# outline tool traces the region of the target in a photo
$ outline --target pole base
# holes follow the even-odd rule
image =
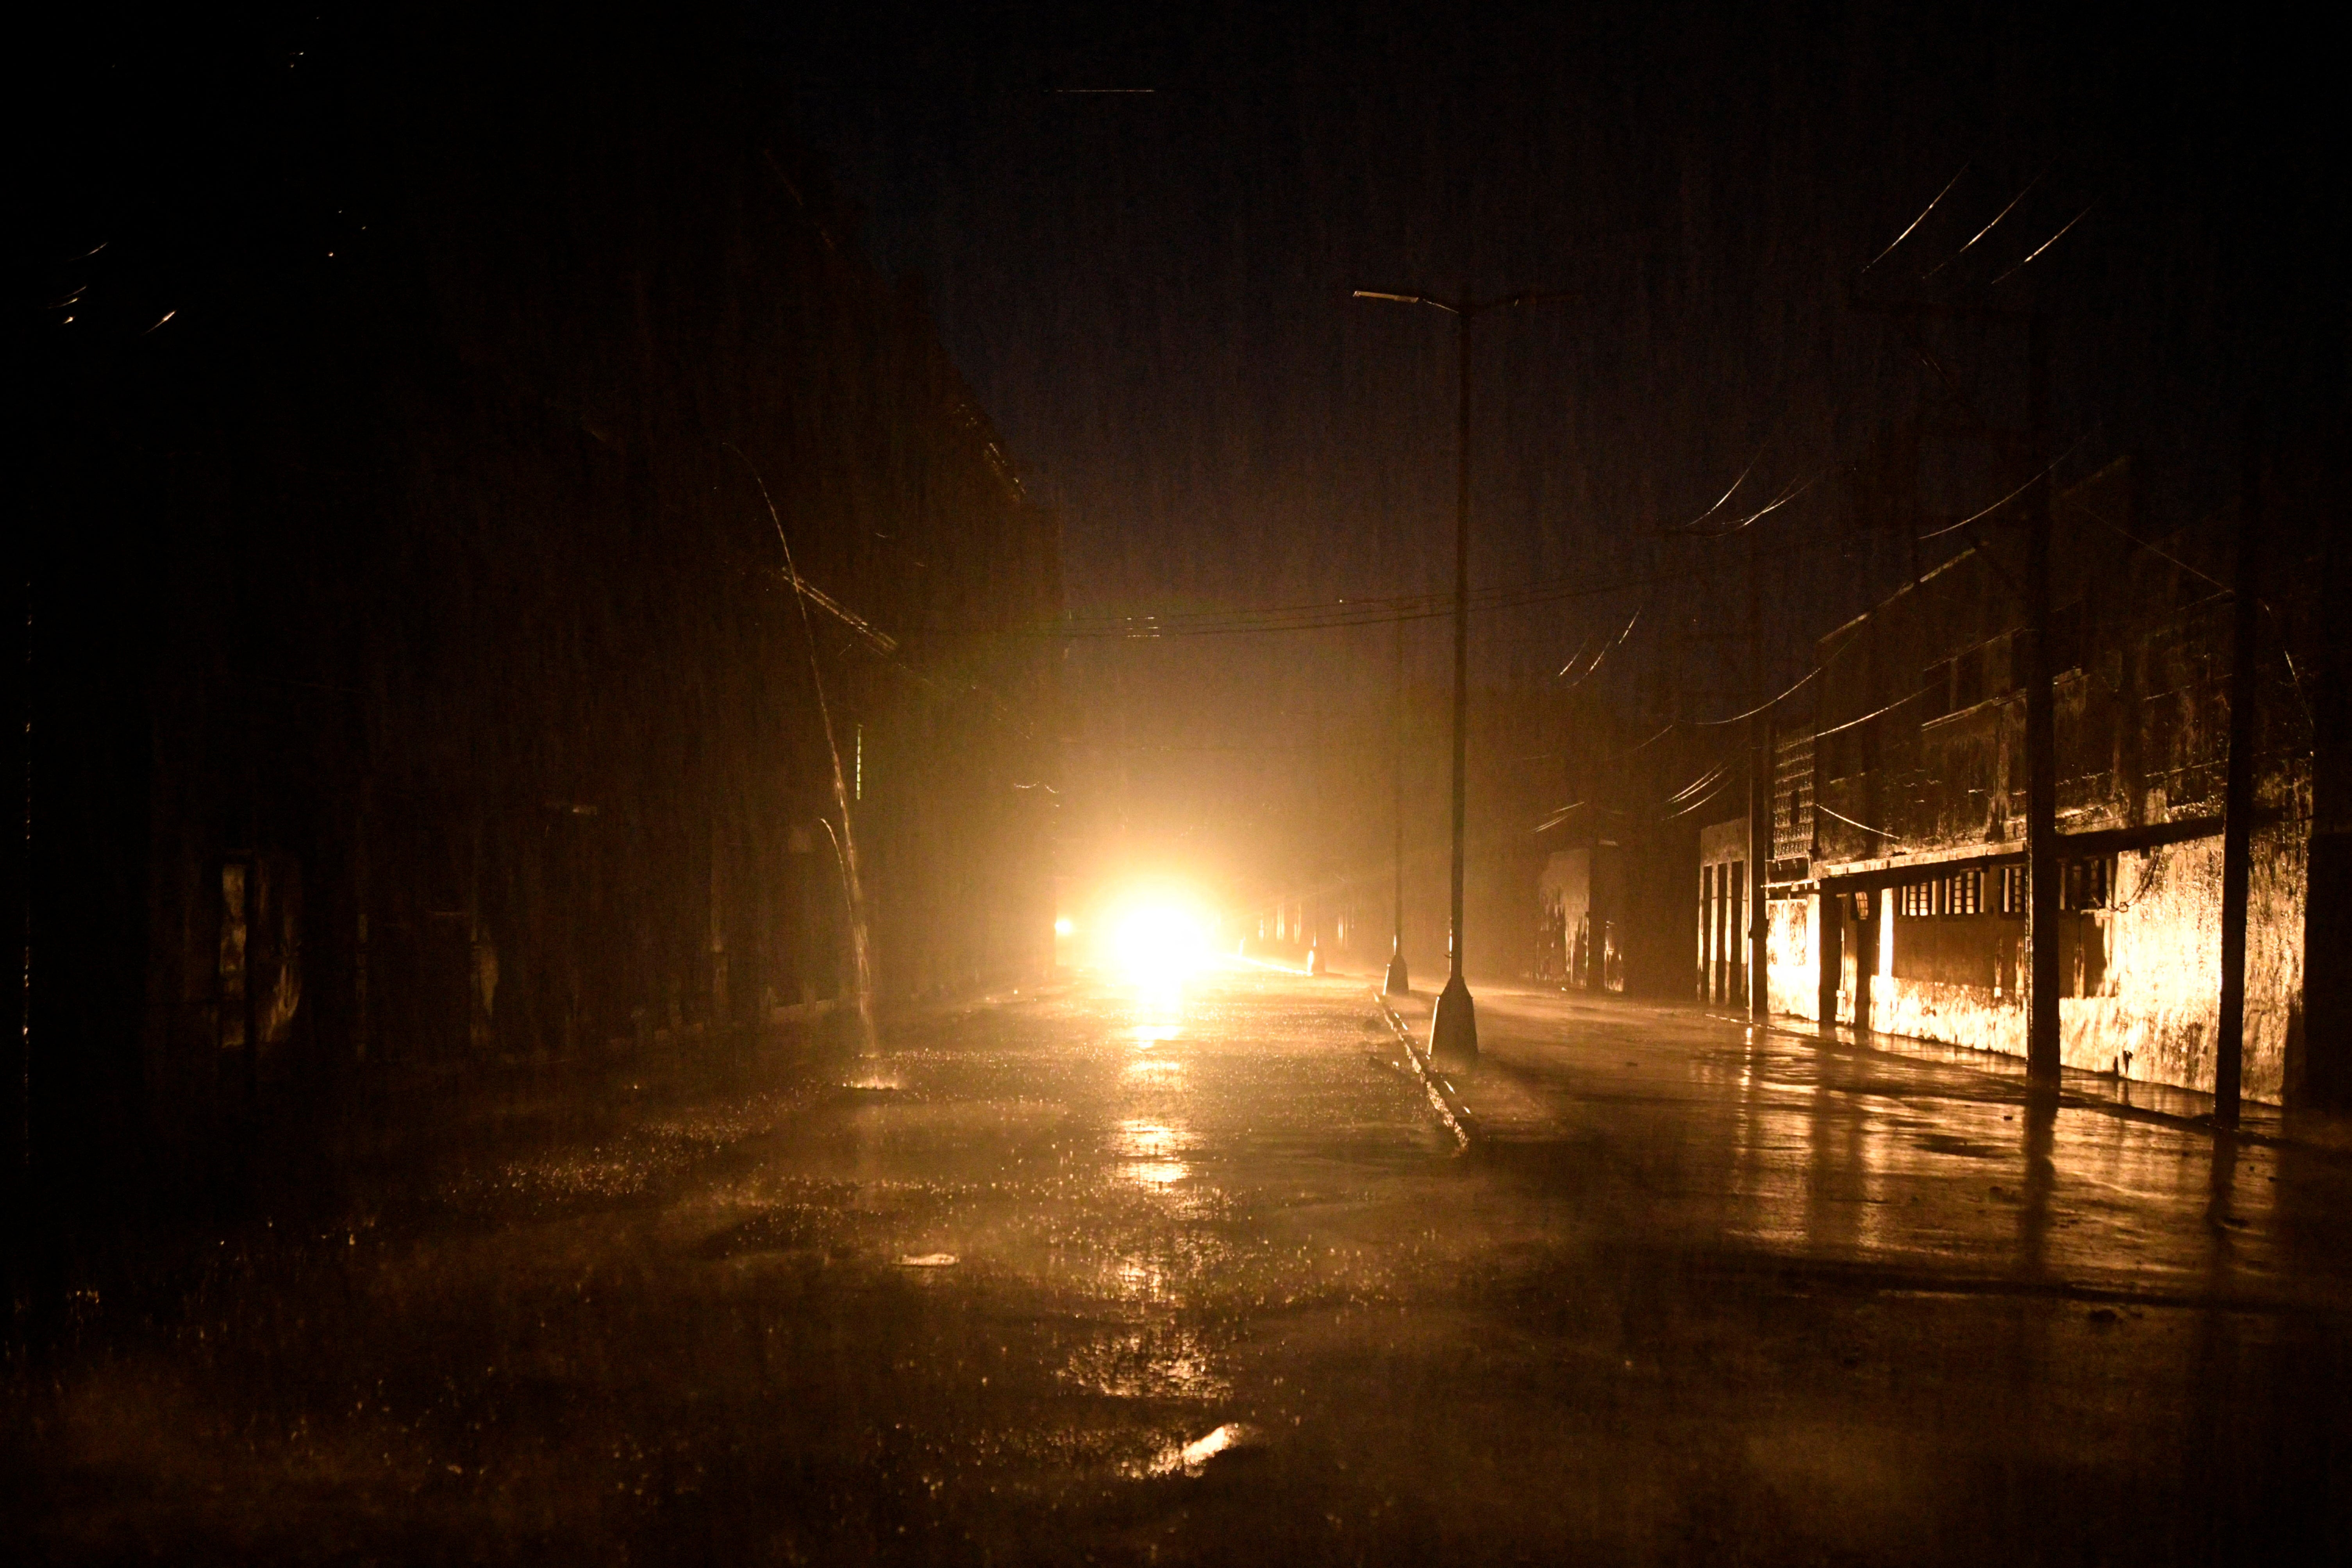
[[[1310,947],[1307,963],[1307,973],[1311,976],[1319,976],[1327,973],[1327,965],[1320,952],[1319,946]]]
[[[1476,1068],[1479,1054],[1474,1003],[1465,981],[1458,972],[1451,975],[1437,1002],[1432,1022],[1430,1041],[1431,1067],[1434,1069],[1462,1075]]]
[[[1400,949],[1393,952],[1388,965],[1383,986],[1384,994],[1393,996],[1410,994],[1410,984],[1407,965]]]

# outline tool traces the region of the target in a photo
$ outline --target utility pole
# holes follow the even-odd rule
[[[1769,717],[1765,709],[1761,601],[1761,555],[1755,530],[1760,524],[1751,521],[1748,529],[1748,635],[1749,647],[1750,698],[1748,811],[1749,847],[1747,879],[1748,1010],[1752,1024],[1763,1024],[1769,1016],[1769,926],[1766,903],[1769,868],[1772,846],[1770,795]]]
[[[2230,1127],[2238,1121],[2242,1087],[2252,832],[2255,788],[2254,771],[2257,690],[2256,641],[2259,624],[2259,550],[2262,521],[2260,433],[2256,416],[2251,410],[2246,419],[2233,607],[2233,638],[2223,837],[2221,981],[2215,1059],[2215,1121]]]
[[[2059,935],[2061,889],[2055,816],[2054,709],[2051,657],[2052,485],[2047,470],[2049,354],[2046,314],[2037,307],[2029,317],[2029,427],[2032,462],[2045,470],[2033,488],[2029,519],[2026,594],[2030,635],[2027,668],[2026,738],[2029,771],[2027,816],[2029,985],[2028,990],[2028,1073],[2032,1084],[2055,1088],[2060,1077]]]
[[[1567,297],[1564,293],[1528,293],[1474,302],[1467,295],[1454,302],[1423,294],[1357,289],[1352,297],[1432,307],[1455,318],[1458,363],[1455,564],[1454,634],[1454,652],[1452,767],[1452,828],[1448,980],[1437,1002],[1431,1026],[1430,1048],[1433,1066],[1457,1072],[1475,1068],[1478,1056],[1475,1006],[1464,976],[1465,876],[1466,818],[1466,754],[1469,513],[1471,489],[1470,447],[1472,325],[1478,315]]]
[[[1394,624],[1394,676],[1392,703],[1392,850],[1393,898],[1392,951],[1383,986],[1386,995],[1409,994],[1410,980],[1402,942],[1404,913],[1404,837],[1403,816],[1404,784],[1404,662],[1405,620],[1401,615]]]
[[[2027,772],[2027,1056],[2029,1080],[2038,1088],[2055,1089],[2060,1076],[2059,941],[2061,877],[2056,825],[2056,768],[2050,640],[2053,470],[2048,449],[2050,372],[2047,312],[2039,304],[2025,311],[2028,338],[2028,459],[2038,471],[2028,507],[2025,575],[2020,587],[2028,629],[2025,666]],[[1848,308],[1901,319],[2015,320],[2015,309],[1939,305],[1918,301],[1877,304],[1863,301],[1848,289]]]
[[[1471,312],[1457,311],[1459,411],[1457,431],[1457,506],[1454,560],[1454,685],[1452,752],[1449,979],[1433,1010],[1431,1029],[1431,1060],[1463,1071],[1474,1067],[1478,1058],[1475,1008],[1463,972],[1465,936],[1465,870],[1466,827],[1466,774],[1468,530],[1470,499]]]

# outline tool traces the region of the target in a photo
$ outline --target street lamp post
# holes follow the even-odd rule
[[[1404,618],[1399,617],[1394,626],[1395,651],[1394,683],[1392,700],[1392,848],[1393,907],[1392,952],[1384,981],[1384,993],[1391,996],[1410,994],[1410,978],[1402,942],[1404,908],[1403,850]]]
[[[1478,1056],[1475,1007],[1463,973],[1466,800],[1467,637],[1472,322],[1481,314],[1566,297],[1559,292],[1526,293],[1475,302],[1467,295],[1453,302],[1426,294],[1356,289],[1354,298],[1428,306],[1455,317],[1458,357],[1457,490],[1454,635],[1454,652],[1452,775],[1451,903],[1449,938],[1449,978],[1438,999],[1430,1029],[1431,1065],[1457,1073],[1475,1068]]]

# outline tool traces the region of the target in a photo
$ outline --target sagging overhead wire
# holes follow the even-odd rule
[[[1888,246],[1862,268],[1862,272],[1866,274],[1887,257],[1916,231],[1967,172],[1970,164],[1964,163],[1944,187]]]
[[[1660,822],[1670,821],[1705,807],[1716,798],[1728,781],[1729,769],[1727,763],[1717,765],[1662,804],[1675,808],[1664,811],[1656,820]],[[1581,799],[1553,811],[1530,830],[1537,835],[1560,825],[1589,804]]]
[[[1665,814],[1660,820],[1670,821],[1704,808],[1718,795],[1728,780],[1727,769],[1718,769],[1716,776],[1705,794],[1675,810]]]
[[[1991,281],[1990,287],[1997,286],[2013,277],[2052,247],[2095,207],[2097,204],[2096,199],[2088,204],[2048,239]]]
[[[1900,836],[1885,829],[1876,827],[1844,816],[1827,806],[1816,798],[1812,804],[1812,809],[1816,812],[1885,839],[1898,843],[1906,842]]]
[[[1777,430],[1761,443],[1748,463],[1717,500],[1696,518],[1665,531],[1687,533],[1695,531],[1730,500],[1731,497],[1743,486],[1778,435]]]
[[[1786,483],[1770,500],[1738,521],[1713,529],[1701,526],[1717,514],[1747,482],[1768,450],[1780,438],[1780,422],[1776,420],[1776,426],[1732,485],[1709,509],[1685,523],[1660,530],[1666,534],[1707,539],[1727,538],[1796,500],[1841,467],[1833,457],[1815,468],[1810,475]],[[1824,426],[1829,444],[1834,449],[1834,427],[1847,407],[1846,399],[1838,399],[1832,405]]]
[[[1569,689],[1573,689],[1597,671],[1611,652],[1625,641],[1648,606],[1646,604],[1637,608],[1615,637],[1606,641],[1569,683]],[[1561,668],[1557,678],[1567,679],[1582,656],[1580,648],[1579,654]]]
[[[1664,804],[1670,805],[1680,805],[1700,792],[1707,789],[1722,777],[1727,770],[1728,763],[1718,763],[1690,784],[1668,796]]]
[[[1835,465],[1820,469],[1811,476],[1799,480],[1792,480],[1769,502],[1750,514],[1723,528],[1699,531],[1686,526],[1682,531],[1703,539],[1720,539],[1739,532],[1765,517],[1799,499],[1826,477]]]
[[[1925,542],[1969,527],[2006,506],[2051,475],[2077,451],[2090,437],[2086,432],[2046,467],[2029,478],[2007,495],[1969,517],[1916,536],[1918,542]]]
[[[1822,673],[1823,666],[1816,666],[1779,694],[1742,712],[1720,719],[1685,721],[1693,728],[1720,727],[1741,721],[1764,712],[1776,706]]]
[[[1812,736],[1816,740],[1857,727],[1912,702],[1927,694],[1927,689],[1923,686],[1865,714],[1814,731]]]
[[[1920,276],[1921,282],[1932,279],[1963,256],[2003,220],[2041,182],[2054,163],[2039,173],[1979,231],[1945,260]]]
[[[1579,800],[1554,811],[1530,831],[1539,835],[1565,822],[1572,814],[1584,807],[1586,802]]]

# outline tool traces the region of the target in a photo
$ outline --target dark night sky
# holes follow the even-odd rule
[[[2337,90],[2318,37],[2130,17],[2115,26],[2049,7],[1893,7],[1352,8],[856,5],[817,11],[749,0],[745,19],[720,4],[721,49],[766,71],[819,156],[866,214],[865,240],[884,268],[911,270],[950,351],[1062,524],[1069,605],[1081,616],[1424,593],[1448,585],[1454,446],[1452,331],[1435,313],[1349,300],[1352,286],[1572,295],[1478,329],[1475,577],[1481,586],[1576,579],[1597,590],[1477,618],[1479,682],[1557,694],[1559,667],[1641,616],[1591,689],[1629,712],[1728,712],[1753,679],[1721,637],[1755,542],[1766,583],[1766,679],[1803,670],[1814,637],[1893,589],[1918,560],[1906,528],[1870,527],[1873,439],[1923,414],[2022,425],[2025,357],[2018,319],[1931,325],[1910,342],[1847,295],[2048,310],[2054,343],[2051,435],[2069,479],[2130,455],[2155,528],[2202,516],[2231,492],[2238,407],[2249,384],[2272,391],[2287,423],[2339,405],[2345,318]],[[1072,646],[1073,777],[1113,821],[1173,852],[1281,840],[1306,818],[1370,820],[1363,747],[1387,722],[1387,631]],[[304,10],[158,35],[121,6],[87,24],[50,17],[55,56],[79,60],[104,100],[118,51],[171,74],[232,155],[263,169],[289,150],[239,142],[205,61],[268,62],[331,27]],[[94,122],[86,102],[42,121],[27,184],[91,163],[131,184],[206,154],[151,109]],[[2014,488],[2019,454],[1955,440],[1925,454],[1917,502],[1927,513],[1971,511]],[[431,7],[407,16],[330,13],[462,59],[478,25]],[[1794,500],[1727,540],[1674,534],[1746,475],[1708,530],[1794,489]],[[1443,670],[1442,627],[1413,626],[1411,665],[1424,694]],[[1566,764],[1580,742],[1539,733],[1514,753]],[[1948,182],[1950,194],[1891,257],[1864,268]],[[526,35],[599,24],[524,7]]]
[[[1609,675],[1625,698],[1654,700],[1670,667],[1693,709],[1722,708],[1670,628],[1705,618],[1745,560],[1744,539],[1709,544],[1664,538],[1755,465],[1722,521],[1812,478],[1815,485],[1759,526],[1768,573],[1773,676],[1802,670],[1812,637],[1900,583],[1909,542],[1853,527],[1852,471],[1875,433],[1937,406],[2015,428],[2024,421],[2023,331],[2016,321],[1931,326],[1913,351],[1845,295],[2048,309],[2053,327],[2053,439],[2071,479],[2130,453],[2143,476],[2151,527],[2189,520],[2228,495],[2241,388],[2257,376],[2292,401],[2341,368],[2343,320],[2330,94],[2304,90],[2311,51],[2294,37],[2068,24],[2056,9],[1486,9],[1461,23],[1399,6],[1303,19],[1238,8],[1118,19],[986,6],[943,30],[871,12],[827,35],[779,30],[799,120],[869,213],[867,239],[886,266],[915,269],[952,351],[1063,521],[1071,609],[1080,614],[1398,594],[1444,585],[1452,497],[1452,335],[1433,313],[1349,301],[1350,286],[1500,292],[1563,288],[1577,296],[1479,329],[1475,577],[1479,584],[1716,567],[1664,605],[1643,589],[1481,617],[1480,677],[1538,687],[1580,645],[1648,606]],[[1209,748],[1380,711],[1380,637],[1246,637],[1156,654],[1155,745]],[[2015,458],[1957,440],[1926,456],[1920,502],[1927,511],[1972,511],[2012,487]],[[1112,658],[1079,650],[1077,689],[1137,706]],[[1863,270],[1948,181],[1951,192],[1899,250]],[[2079,215],[2030,268],[2002,275]],[[1201,764],[1177,764],[1197,798]]]
[[[1441,320],[1346,300],[1350,285],[1574,289],[1581,298],[1492,328],[1481,368],[1481,557],[1491,572],[1559,572],[1642,529],[1703,510],[1769,435],[1791,471],[1850,457],[1862,436],[1916,407],[1922,372],[1841,303],[1841,289],[1958,168],[1968,170],[1938,212],[1869,283],[1961,303],[2024,303],[2036,286],[2059,319],[2061,425],[2071,438],[2094,417],[2115,428],[2082,462],[2129,446],[2150,379],[2200,405],[2228,371],[2230,224],[2266,226],[2286,261],[2300,240],[2264,203],[2334,188],[2307,135],[2232,122],[2256,101],[2230,63],[2287,75],[2292,56],[2188,37],[2083,43],[2036,13],[1944,22],[1828,9],[1767,23],[1678,9],[1619,16],[1496,13],[1458,38],[1426,21],[1169,22],[1112,35],[1024,8],[946,33],[908,26],[896,51],[864,33],[787,56],[803,121],[870,211],[869,240],[887,266],[914,268],[967,374],[1068,521],[1074,597],[1087,606],[1189,591],[1250,601],[1274,589],[1412,586],[1450,503],[1450,343]],[[1997,329],[1946,351],[1996,410],[2017,381]],[[1916,279],[2030,185],[2002,225],[1928,285]],[[1989,282],[2094,201],[2067,239],[1996,291]]]

